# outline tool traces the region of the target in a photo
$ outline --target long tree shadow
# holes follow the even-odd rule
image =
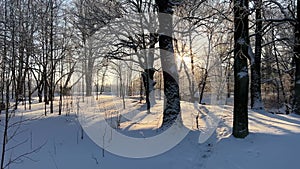
[[[299,126],[300,120],[292,119],[291,119],[282,115],[277,115],[269,114],[264,112],[256,113],[252,111],[250,111],[249,118],[254,124],[252,125],[259,124],[257,125],[267,126],[267,128],[273,128],[279,131],[276,132],[281,132],[289,134],[294,134],[298,132],[293,132],[293,129],[298,128],[300,132],[300,124]]]

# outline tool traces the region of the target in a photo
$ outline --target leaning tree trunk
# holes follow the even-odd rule
[[[234,0],[234,41],[234,79],[235,83],[234,88],[234,108],[233,131],[233,135],[238,138],[243,138],[247,136],[249,132],[248,129],[248,92],[249,78],[247,64],[247,58],[249,58],[248,50],[249,44],[249,39],[248,34],[249,36],[248,19],[248,0]]]
[[[161,1],[163,0],[156,0],[160,14],[158,15],[159,27],[159,39],[160,55],[164,81],[164,90],[165,98],[163,116],[163,122],[162,127],[167,127],[174,123],[177,118],[180,114],[180,108],[179,87],[178,81],[179,77],[178,72],[174,56],[173,39],[172,40],[173,28],[172,26],[173,20],[172,16],[173,12],[172,6],[169,0]]]
[[[199,89],[200,95],[199,100],[199,104],[204,104],[202,103],[205,87],[206,87],[206,83],[208,76],[208,72],[206,67],[204,70],[204,75],[202,77],[201,83],[199,85]]]
[[[101,81],[100,94],[103,94],[104,90],[104,83],[106,74],[108,67],[109,66],[105,66],[104,72],[103,72]]]
[[[256,5],[256,21],[255,40],[255,56],[254,61],[251,66],[251,88],[250,86],[251,92],[250,90],[251,96],[251,108],[254,109],[263,109],[263,107],[261,95],[261,63],[262,43],[262,20],[261,14],[262,0],[257,0]]]
[[[294,98],[294,112],[300,115],[300,31],[299,33],[300,27],[300,9],[299,4],[300,6],[299,0],[297,0],[297,23],[295,29],[295,38],[294,55],[296,67],[295,78],[295,89]]]

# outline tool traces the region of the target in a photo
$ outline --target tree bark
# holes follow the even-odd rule
[[[109,66],[105,66],[104,71],[102,75],[101,84],[100,90],[100,94],[102,94],[104,91],[104,82],[106,74],[108,67]]]
[[[173,28],[173,21],[172,17],[173,11],[172,6],[169,0],[162,1],[156,0],[156,4],[158,5],[158,9],[160,13],[158,17],[159,25],[159,43],[161,62],[163,72],[164,82],[164,90],[165,98],[163,116],[163,122],[162,127],[167,127],[174,123],[177,118],[180,114],[180,109],[179,86],[178,81],[179,77],[177,67],[174,56],[173,39],[172,40]]]
[[[208,72],[206,68],[204,70],[203,68],[204,74],[203,76],[202,74],[202,79],[200,84],[199,85],[199,89],[200,95],[199,100],[199,104],[204,104],[202,103],[205,87],[206,87],[206,83],[208,76]]]
[[[92,70],[89,69],[91,68],[87,68],[88,70],[86,74],[86,80],[85,78],[86,82],[86,86],[85,84],[86,90],[86,96],[91,96],[92,94]]]
[[[54,110],[53,111],[54,107],[53,103],[54,99],[54,89],[55,91],[54,82],[54,74],[55,70],[54,61],[54,38],[53,40],[54,34],[54,6],[53,0],[50,0],[50,34],[50,68],[51,66],[50,74],[49,91],[50,110],[51,115],[52,114]]]
[[[92,49],[93,45],[93,41],[92,37],[89,37],[88,42],[88,51],[87,62],[86,60],[87,64],[87,65],[85,77],[86,83],[86,96],[91,96],[92,94],[92,87],[93,77],[93,73],[95,58],[94,58]]]
[[[296,67],[295,78],[295,82],[294,105],[294,113],[299,114],[300,116],[300,13],[299,0],[297,0],[297,20],[295,30],[295,38],[294,55],[295,63]]]
[[[247,136],[249,132],[248,129],[248,98],[249,78],[247,64],[247,58],[249,58],[248,50],[249,44],[249,39],[248,16],[248,0],[234,0],[234,41],[235,41],[234,48],[234,79],[235,83],[234,88],[234,108],[233,131],[233,136],[239,138],[243,138]]]
[[[257,0],[256,5],[256,21],[255,40],[255,56],[254,61],[251,66],[251,88],[250,86],[251,92],[251,108],[254,109],[263,109],[263,105],[261,95],[261,63],[262,43],[262,20],[261,12],[262,4],[262,0]]]
[[[5,30],[4,35],[5,35],[3,41],[3,54],[1,57],[2,61],[1,68],[1,81],[2,79],[1,88],[1,98],[0,116],[2,112],[2,110],[5,110],[5,117],[4,126],[2,142],[2,147],[0,167],[2,169],[4,169],[4,165],[6,148],[6,144],[8,125],[9,114],[7,107],[8,107],[7,102],[7,100],[6,100],[5,104],[4,101],[5,79],[5,64],[7,52],[7,41],[6,36],[7,34]],[[5,1],[4,12],[4,18],[6,21],[7,17],[7,8],[8,2]],[[4,29],[7,29],[7,25],[5,21],[4,24]],[[9,93],[6,89],[6,97],[8,93]],[[5,85],[7,86],[7,84]],[[5,88],[7,89],[7,87]],[[5,98],[7,99],[7,97]]]
[[[152,79],[154,79],[154,75],[155,71],[152,67],[151,69],[145,69],[143,73],[142,74],[143,82],[145,90],[146,100],[147,111],[150,112],[151,105],[150,98],[150,92],[154,90],[154,85],[157,83]]]

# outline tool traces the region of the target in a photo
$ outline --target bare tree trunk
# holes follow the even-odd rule
[[[44,103],[45,101],[44,108],[44,113],[46,117],[47,114],[47,105],[49,104],[48,97],[48,86],[47,73],[48,57],[48,53],[47,55],[48,49],[48,44],[47,35],[47,31],[46,24],[43,29],[44,33],[43,37],[45,41],[42,43],[44,43],[43,46],[43,80],[44,86],[43,84],[44,88]]]
[[[146,102],[148,114],[150,112],[150,108],[155,104],[155,87],[154,87],[156,83],[154,80],[154,76],[155,70],[153,67],[154,63],[154,56],[155,44],[157,43],[158,39],[156,34],[152,33],[150,33],[150,44],[149,48],[148,57],[146,57],[146,64],[147,66],[142,74],[144,85],[146,97]],[[146,46],[145,47],[146,49]]]
[[[191,80],[190,92],[191,98],[190,98],[193,103],[195,100],[195,72],[194,57],[192,43],[193,43],[192,32],[193,31],[189,30],[189,53],[190,57],[191,71],[192,75]],[[192,27],[191,23],[189,23],[189,26]]]
[[[251,68],[251,85],[250,89],[251,95],[251,108],[254,109],[263,109],[263,106],[261,94],[261,63],[262,43],[262,19],[261,12],[262,4],[262,0],[257,0],[256,5],[256,21],[255,40],[255,54],[254,63],[252,63]]]
[[[232,97],[231,96],[230,86],[231,86],[230,82],[231,70],[230,59],[228,59],[226,69],[227,73],[226,71],[226,79],[227,93],[227,98],[228,98]],[[227,100],[226,98],[226,103],[227,101]]]
[[[143,80],[141,75],[140,80],[140,91],[139,89],[140,93],[139,92],[140,95],[140,103],[142,103],[143,97]]]
[[[5,155],[7,142],[8,136],[9,120],[9,80],[7,76],[5,81],[6,89],[6,96],[5,113],[4,129],[3,133],[2,146],[1,163],[0,167],[2,168],[0,169],[4,169],[5,164],[4,163],[5,159]]]
[[[31,89],[31,75],[29,71],[28,74],[28,84],[27,82],[28,86],[28,96],[29,106],[29,110],[31,110],[31,104],[32,100],[31,96],[32,98]]]
[[[295,29],[295,38],[294,55],[295,63],[296,67],[295,78],[295,83],[294,104],[294,108],[293,112],[299,114],[300,116],[300,31],[299,33],[300,27],[300,2],[299,2],[300,0],[297,0],[297,23]]]
[[[87,63],[88,61],[87,73],[86,71],[85,79],[86,83],[85,85],[86,91],[85,89],[86,93],[86,96],[91,96],[92,94],[92,83],[93,79],[92,81],[93,77],[93,66],[90,64],[92,64],[91,61],[88,60]]]
[[[93,76],[93,72],[95,59],[93,57],[93,50],[92,52],[93,42],[92,37],[89,37],[88,40],[88,54],[86,62],[87,62],[86,72],[85,76],[85,80],[86,84],[85,83],[86,92],[86,96],[91,96],[92,94],[92,88]]]
[[[126,107],[125,100],[125,88],[122,76],[122,74],[120,74],[120,93],[122,100],[123,109],[127,108]]]
[[[87,69],[87,44],[86,44],[87,42],[86,37],[87,37],[85,33],[82,33],[82,40],[84,47],[83,46],[84,50],[84,59],[82,61],[82,70],[83,68],[82,73],[81,90],[82,102],[86,101],[85,100],[85,81]]]
[[[180,119],[180,103],[179,86],[178,81],[179,77],[175,59],[174,57],[173,38],[172,40],[173,30],[173,17],[172,19],[173,12],[172,5],[170,0],[161,1],[155,0],[158,7],[159,12],[166,15],[158,15],[159,27],[159,42],[161,62],[163,72],[164,82],[164,90],[165,98],[163,116],[163,122],[162,127],[172,125],[179,116]]]
[[[201,82],[199,86],[200,94],[199,100],[199,104],[202,104],[203,97],[205,88],[206,87],[206,83],[208,76],[208,72],[206,67],[204,70],[204,74],[202,78]],[[208,60],[207,61],[208,63]]]
[[[249,132],[248,127],[248,98],[249,78],[247,64],[247,58],[249,58],[248,50],[249,40],[248,16],[248,0],[234,0],[234,27],[235,25],[234,38],[235,43],[234,46],[234,76],[235,80],[234,91],[234,108],[233,131],[233,136],[239,138],[243,138],[247,136]]]
[[[38,92],[38,97],[39,103],[42,103],[43,101],[43,85],[41,84],[40,85],[39,84],[37,88]],[[41,82],[39,82],[42,83],[42,79]]]
[[[162,80],[163,77],[162,72],[159,72],[159,100],[161,100],[162,92],[162,84],[163,80],[162,82],[163,78]]]
[[[50,65],[50,77],[49,88],[49,92],[50,110],[51,115],[53,112],[54,90],[55,90],[54,83],[54,68],[55,70],[54,61],[54,42],[53,38],[54,34],[54,25],[53,27],[54,21],[54,7],[53,0],[50,0],[50,36]]]
[[[199,104],[202,104],[202,101],[205,89],[208,76],[208,71],[210,62],[208,61],[210,61],[211,49],[213,32],[212,31],[209,35],[208,33],[208,47],[207,51],[206,62],[204,70],[205,71],[200,84],[201,84],[200,96],[199,100]]]
[[[47,77],[47,70],[49,59],[48,53],[49,49],[48,38],[48,26],[46,22],[42,23],[44,24],[42,30],[43,28],[43,50],[43,74],[44,92],[44,100],[45,104],[44,107],[45,111],[45,115],[47,115],[47,105],[49,104],[48,93],[48,89],[49,85]]]
[[[104,90],[104,82],[106,74],[108,67],[109,66],[105,66],[105,69],[102,75],[101,84],[100,90],[100,94],[102,94]]]
[[[151,104],[150,100],[150,94],[154,89],[154,85],[157,83],[153,81],[154,77],[155,69],[151,68],[152,69],[145,69],[143,73],[142,74],[143,82],[145,90],[146,99],[147,111],[150,112],[150,109],[152,105]],[[152,98],[151,99],[155,99],[153,97],[154,97],[153,95]],[[153,104],[153,102],[151,103]]]
[[[18,107],[18,100],[19,102],[18,93],[17,75],[16,72],[16,58],[15,45],[16,47],[15,40],[16,39],[15,22],[16,22],[15,19],[14,1],[11,1],[10,13],[10,17],[11,23],[12,24],[10,30],[11,28],[11,39],[12,53],[11,51],[12,57],[12,64],[11,62],[13,69],[12,68],[13,85],[14,89],[13,89],[15,93],[15,109],[19,108]]]
[[[277,90],[278,104],[280,107],[280,90],[282,93],[282,97],[283,95],[284,102],[286,109],[286,114],[289,114],[289,110],[288,103],[285,90],[284,88],[283,79],[282,80],[283,75],[282,74],[280,65],[278,55],[277,53],[278,51],[275,43],[273,43],[274,56],[275,58],[276,63],[277,71],[279,78],[279,85],[277,82]],[[275,40],[275,36],[274,29],[272,29],[272,39]]]
[[[5,108],[5,113],[4,129],[3,133],[2,146],[1,161],[0,165],[0,169],[4,169],[5,154],[6,148],[6,144],[8,125],[8,109],[7,107],[6,109],[5,106],[8,107],[7,104],[7,100],[4,104],[4,97],[5,79],[5,63],[7,52],[7,43],[6,36],[7,34],[5,30],[3,43],[3,52],[1,69],[2,69],[1,74],[2,79],[1,88],[1,102],[0,115],[3,109]],[[4,17],[6,21],[7,19],[7,1],[5,1],[4,12]],[[5,21],[4,24],[4,29],[7,29],[7,25]],[[7,90],[8,87],[6,87],[6,96],[8,92],[9,93]],[[7,99],[7,97],[5,98]]]
[[[61,79],[60,82],[60,88],[59,103],[59,110],[58,115],[61,115],[63,102],[63,82],[62,84],[63,79]],[[60,74],[62,77],[63,73],[63,62],[61,59],[60,63],[61,61],[61,67]]]

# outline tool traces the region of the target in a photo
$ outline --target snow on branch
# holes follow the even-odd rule
[[[284,18],[280,19],[266,19],[266,21],[273,22],[283,22],[287,21],[291,23],[292,24],[296,21],[295,18],[291,17],[288,13],[289,10],[284,7],[281,3],[282,2],[275,1],[277,0],[267,0],[269,1],[265,1],[265,3],[270,2],[268,3],[272,3],[278,6],[279,8],[279,9],[284,16]]]

